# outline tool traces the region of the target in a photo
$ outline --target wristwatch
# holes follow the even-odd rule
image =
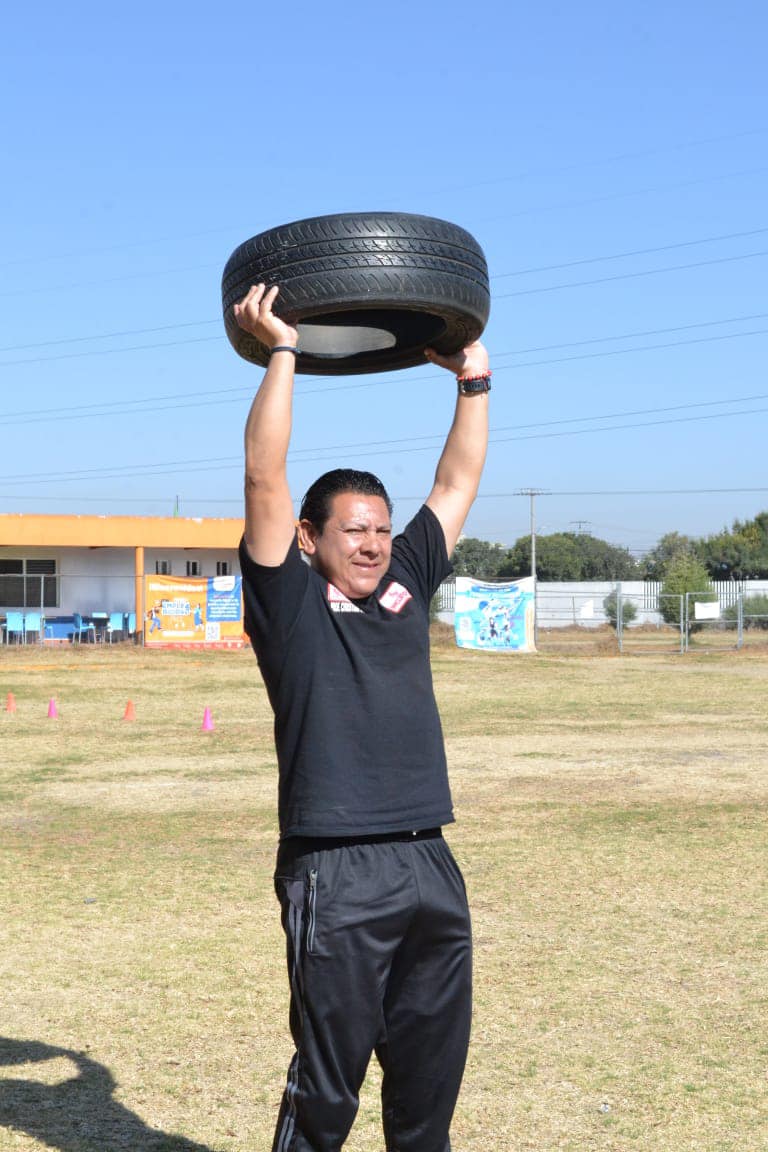
[[[486,393],[490,391],[491,387],[491,372],[479,376],[463,378],[457,376],[458,391],[460,395],[473,395]]]

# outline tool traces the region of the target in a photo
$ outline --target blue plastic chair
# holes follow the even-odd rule
[[[105,631],[110,643],[114,642],[113,641],[114,632],[118,632],[123,638],[124,628],[124,614],[121,612],[111,612],[108,619]]]
[[[87,637],[92,637],[95,643],[96,637],[95,623],[85,621],[80,613],[73,613],[73,628],[72,639],[73,643],[80,642],[84,633]]]
[[[12,636],[16,636],[16,643],[25,643],[24,615],[22,612],[10,611],[6,613],[6,639],[10,644]]]
[[[43,637],[43,627],[42,616],[40,612],[27,612],[24,617],[24,642],[27,643],[27,636],[31,633],[36,633],[38,638],[38,642],[42,643]]]

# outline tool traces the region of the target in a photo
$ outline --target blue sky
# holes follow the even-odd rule
[[[220,275],[231,250],[258,231],[292,220],[339,211],[397,210],[443,217],[472,231],[487,253],[494,302],[485,338],[494,366],[491,443],[485,478],[466,532],[506,544],[528,531],[528,487],[552,492],[536,501],[540,532],[583,529],[641,553],[671,529],[700,536],[767,508],[765,348],[768,331],[768,127],[765,56],[768,11],[762,3],[473,3],[273,5],[136,4],[122,9],[85,2],[64,10],[45,1],[26,17],[17,6],[5,17],[0,80],[5,178],[0,189],[4,240],[0,264],[0,511],[170,515],[227,516],[240,515],[242,426],[261,372],[234,355],[221,325]],[[456,393],[451,377],[428,366],[383,377],[298,378],[290,482],[297,501],[317,473],[345,463],[379,472],[392,493],[399,527],[428,492]]]

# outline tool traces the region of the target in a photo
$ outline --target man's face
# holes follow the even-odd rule
[[[310,560],[312,566],[349,599],[366,598],[375,590],[388,568],[391,555],[391,522],[385,500],[378,496],[368,496],[355,493],[340,493],[331,500],[331,513],[320,534],[307,520],[301,522],[301,543]]]

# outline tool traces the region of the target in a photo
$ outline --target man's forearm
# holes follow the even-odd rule
[[[435,485],[443,489],[465,492],[470,503],[477,491],[485,462],[488,437],[488,393],[470,396],[458,395],[453,422],[436,469]]]
[[[277,478],[284,476],[291,431],[293,386],[294,380],[294,361],[292,353],[277,353],[272,357],[262,382],[252,404],[245,426],[245,456],[246,486],[261,486],[273,484]]]
[[[477,493],[485,461],[488,439],[488,394],[458,395],[453,421],[437,466],[434,484],[426,503],[439,519],[444,531],[447,550],[450,555],[462,531],[468,513]]]

